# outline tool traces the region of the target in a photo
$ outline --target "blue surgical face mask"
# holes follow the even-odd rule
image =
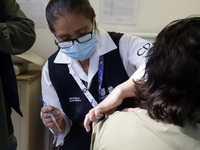
[[[75,59],[80,60],[85,60],[89,58],[92,54],[96,48],[98,42],[96,37],[93,32],[92,37],[92,39],[88,41],[83,43],[78,43],[76,40],[73,46],[66,48],[60,48],[61,52],[65,53],[68,56]]]

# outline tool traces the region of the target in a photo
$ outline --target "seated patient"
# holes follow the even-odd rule
[[[148,59],[145,70],[145,74],[143,78],[143,82],[139,82],[135,91],[138,101],[138,108],[132,109],[134,108],[126,109],[124,113],[118,111],[108,117],[108,119],[102,121],[97,124],[93,130],[91,148],[93,150],[200,150],[200,17],[192,17],[184,19],[178,20],[172,22],[168,25],[159,33],[153,46],[148,53]],[[132,83],[136,81],[131,81]]]

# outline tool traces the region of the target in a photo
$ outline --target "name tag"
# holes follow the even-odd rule
[[[80,97],[70,97],[69,100],[69,102],[81,102],[81,101]]]

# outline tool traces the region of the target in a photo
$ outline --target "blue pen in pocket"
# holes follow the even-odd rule
[[[56,121],[56,120],[51,112],[49,112],[50,115],[56,125],[59,130],[60,132],[61,130]],[[43,103],[46,108],[47,106],[47,105],[44,101],[42,97],[40,97],[40,98]]]

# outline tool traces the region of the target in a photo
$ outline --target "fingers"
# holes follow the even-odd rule
[[[55,118],[57,120],[58,120],[64,117],[64,113],[63,115],[60,110],[55,108],[53,108],[51,112]]]
[[[99,119],[103,116],[102,115],[100,112],[96,112],[96,116],[95,113],[95,108],[94,108],[90,110],[88,114],[86,114],[84,121],[84,126],[87,132],[89,132],[91,130],[90,127],[90,122],[93,122],[98,123]]]
[[[124,112],[134,112],[136,114],[140,113],[140,112],[144,110],[138,107],[135,108],[126,108],[121,111]]]
[[[129,111],[130,112],[134,112],[136,114],[140,113],[140,112],[144,110],[138,107],[135,108],[129,108],[128,112]]]
[[[42,116],[41,114],[41,119],[42,119],[44,124],[46,124],[50,122],[51,122],[52,118],[51,120],[51,117],[49,113],[52,109],[51,107],[45,107],[45,106],[41,108]]]
[[[92,127],[94,128],[95,127],[97,123],[95,122],[93,122]]]
[[[48,112],[51,112],[59,126],[61,126],[63,121],[64,116],[65,115],[61,113],[59,109],[56,108],[49,105],[46,107],[45,106],[41,108],[41,112],[42,112],[41,118],[44,124],[49,128],[54,129],[52,130],[57,130],[57,127],[55,123],[51,117],[50,113]]]
[[[94,117],[99,120],[103,115],[103,113],[99,110],[101,109],[96,108],[94,111]]]
[[[53,108],[49,105],[47,107],[43,106],[41,109],[42,114],[43,113],[47,113],[51,111],[52,111]]]
[[[41,108],[42,115],[43,113],[45,118],[49,118],[50,116],[49,112],[51,112],[55,118],[59,118],[57,119],[64,117],[64,116],[60,111],[60,110],[56,108],[49,105],[46,107],[45,106]]]
[[[129,109],[131,108],[124,108],[124,109],[120,111],[122,112],[129,112]]]
[[[90,130],[90,126],[89,125],[91,121],[90,120],[88,114],[86,114],[84,121],[84,126],[87,132],[91,131]]]

